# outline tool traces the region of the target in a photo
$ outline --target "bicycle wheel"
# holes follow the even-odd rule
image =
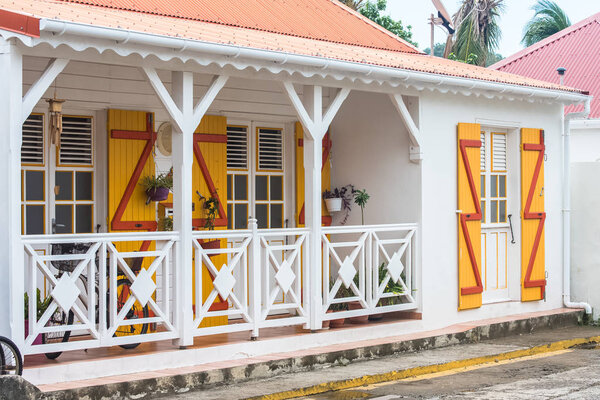
[[[119,313],[131,294],[131,284],[127,277],[118,278],[117,285],[117,313]],[[149,327],[149,323],[144,323],[140,324],[136,324],[122,325],[115,331],[114,336],[117,337],[140,335],[146,334]],[[147,305],[142,307],[140,303],[136,300],[130,310],[128,310],[125,320],[127,322],[141,318],[148,318],[149,314],[149,309]],[[132,349],[137,347],[141,343],[119,345],[125,349]]]
[[[71,311],[69,311],[68,315],[61,311],[56,311],[53,315],[48,322],[47,326],[72,325],[74,320],[74,313]],[[42,343],[44,344],[61,343],[68,342],[71,334],[70,330],[62,332],[56,332],[46,333],[42,334]],[[45,353],[45,355],[48,359],[53,360],[59,357],[63,352],[53,352],[51,353]]]
[[[23,365],[23,360],[20,352],[15,344],[9,339],[4,337],[0,337],[0,375],[22,375]]]

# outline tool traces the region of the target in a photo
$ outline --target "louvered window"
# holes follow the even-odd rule
[[[248,129],[244,126],[227,126],[227,169],[248,169]]]
[[[283,144],[282,129],[258,128],[258,170],[272,170],[279,171],[283,169]]]
[[[92,135],[93,131],[91,117],[75,116],[63,116],[63,131],[60,138],[59,163],[62,165],[93,165],[93,139]]]
[[[492,133],[492,144],[493,148],[492,163],[492,169],[495,171],[507,171],[506,149],[506,135],[502,134]]]
[[[480,141],[481,139],[480,158],[480,167],[481,171],[485,171],[486,169],[486,141],[485,132],[481,132]]]
[[[44,119],[42,114],[32,114],[25,121],[22,128],[22,138],[21,163],[28,164],[44,165]]]

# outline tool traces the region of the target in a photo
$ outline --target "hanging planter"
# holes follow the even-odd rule
[[[326,206],[329,213],[337,212],[341,211],[342,205],[342,198],[329,198],[325,199]]]
[[[146,193],[151,202],[152,201],[158,202],[163,201],[167,199],[170,191],[169,188],[165,187],[157,187],[159,188],[155,188],[146,190]]]
[[[158,202],[166,200],[168,197],[169,193],[173,186],[173,182],[172,169],[167,173],[160,174],[156,176],[148,176],[144,177],[140,184],[144,187],[147,197],[146,204],[148,204],[152,201]]]

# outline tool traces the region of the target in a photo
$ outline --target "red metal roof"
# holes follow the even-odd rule
[[[81,24],[180,38],[204,42],[229,45],[330,59],[449,76],[508,84],[580,93],[580,90],[503,72],[418,53],[382,49],[288,35],[267,31],[146,13],[69,2],[64,0],[0,0],[0,9],[6,9],[44,19],[54,19]],[[306,1],[326,3],[338,0],[308,0]],[[290,7],[302,2],[289,3]],[[372,30],[380,30],[372,26]]]
[[[411,45],[335,0],[184,0],[59,0],[66,2],[83,4],[103,7],[219,24],[314,39],[403,52],[418,53],[419,51]]]
[[[600,118],[600,12],[586,19],[491,66],[490,68],[544,81],[555,83],[561,82],[556,68],[563,67],[567,69],[564,82],[568,86],[580,88],[585,90],[595,97],[592,101],[590,118]],[[571,112],[577,110],[572,106],[566,108],[565,112]]]

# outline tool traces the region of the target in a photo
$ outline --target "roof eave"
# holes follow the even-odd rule
[[[111,49],[120,55],[138,54],[144,58],[153,55],[164,61],[176,58],[186,61],[192,58],[201,65],[215,64],[224,65],[229,64],[238,69],[244,66],[276,72],[286,71],[291,74],[298,73],[305,77],[330,75],[337,80],[348,79],[352,81],[358,79],[365,83],[386,83],[393,87],[401,87],[433,90],[494,98],[520,99],[531,101],[559,102],[565,104],[577,104],[586,101],[587,95],[571,91],[551,89],[465,78],[338,60],[334,59],[244,47],[226,44],[220,44],[91,25],[53,19],[41,18],[40,25],[41,37],[24,40],[21,35],[15,35],[26,45],[31,47],[41,43],[47,43],[54,47],[66,45],[77,51],[93,48],[100,53]],[[68,38],[86,38],[75,43]],[[207,60],[208,56],[212,56],[212,60]],[[10,32],[2,36],[10,36]]]

